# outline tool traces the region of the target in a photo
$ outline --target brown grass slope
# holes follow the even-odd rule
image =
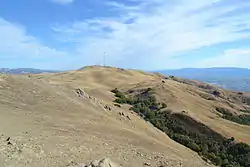
[[[157,166],[162,162],[166,162],[171,166],[177,166],[181,165],[185,167],[208,166],[196,153],[173,141],[164,134],[134,114],[128,111],[126,107],[120,108],[112,106],[113,94],[110,93],[110,89],[116,87],[126,89],[134,87],[149,86],[159,87],[159,97],[163,97],[160,93],[160,89],[167,89],[165,98],[170,97],[174,108],[177,103],[186,101],[178,96],[179,87],[185,88],[174,81],[167,83],[162,88],[159,76],[146,74],[142,72],[100,67],[89,67],[79,71],[72,71],[64,73],[34,75],[30,76],[24,75],[20,76],[0,75],[0,111],[1,115],[0,120],[0,166],[17,167],[42,167],[46,166],[53,167],[64,167],[75,163],[86,162],[104,157],[108,157],[125,167],[132,166],[142,166],[146,162],[150,162],[152,166]],[[79,97],[75,90],[79,88],[87,92],[90,96]],[[122,112],[131,119],[120,116],[118,112]],[[105,106],[111,106],[111,111],[105,109]]]
[[[244,114],[239,110],[249,110],[249,105],[243,102],[246,98],[245,94],[238,92],[232,92],[220,89],[216,87],[195,81],[186,80],[174,77],[174,78],[162,76],[158,74],[148,74],[140,71],[130,70],[125,70],[116,68],[95,66],[90,66],[78,71],[73,71],[65,73],[53,74],[49,76],[38,76],[42,79],[54,84],[62,85],[70,87],[80,87],[87,91],[88,93],[93,95],[100,99],[102,99],[109,103],[111,103],[114,98],[110,91],[111,89],[116,88],[127,90],[133,88],[151,87],[155,89],[159,100],[167,103],[169,107],[173,109],[175,112],[179,112],[183,110],[187,111],[189,116],[203,123],[219,133],[227,137],[235,137],[236,140],[248,143],[250,144],[250,126],[242,125],[221,118],[215,108],[219,106],[220,107],[226,108],[231,112],[237,115],[240,114]],[[214,91],[220,92],[219,96],[213,96]]]

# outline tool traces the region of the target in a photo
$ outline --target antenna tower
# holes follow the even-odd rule
[[[106,52],[104,52],[103,59],[103,66],[106,66]]]

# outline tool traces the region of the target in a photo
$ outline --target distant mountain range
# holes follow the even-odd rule
[[[183,78],[201,81],[204,82],[216,85],[217,86],[222,87],[226,89],[237,91],[248,92],[250,92],[250,69],[242,68],[183,68],[185,69],[171,70],[166,70],[156,71],[158,72],[167,75],[171,75]]]
[[[0,68],[0,73],[4,73],[15,74],[33,74],[48,73],[53,73],[58,72],[60,71],[46,70],[37,69],[29,68],[17,68],[13,69],[5,68]]]

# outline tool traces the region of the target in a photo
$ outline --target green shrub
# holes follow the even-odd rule
[[[228,110],[228,109],[221,107],[216,107],[216,111],[217,111],[222,114],[225,115],[232,115]]]
[[[227,110],[227,109],[220,107],[216,107],[216,110],[222,114],[223,114],[222,117],[223,118],[237,123],[245,125],[250,125],[250,115],[234,115]]]
[[[121,105],[116,103],[115,102],[114,106],[121,108]]]
[[[155,117],[155,113],[151,111],[147,111],[145,114],[146,119],[151,120]]]
[[[189,142],[187,145],[187,147],[197,152],[200,152],[201,150],[201,149],[197,144],[193,142]]]
[[[222,162],[221,166],[223,167],[228,166],[229,162],[228,159],[224,159]]]
[[[161,105],[162,107],[160,108],[164,109],[162,108],[167,108],[167,104],[166,103],[162,103]]]
[[[111,92],[116,94],[117,93],[120,91],[116,88],[112,90],[111,91]]]
[[[234,138],[227,139],[210,129],[204,125],[196,121],[184,114],[173,113],[170,109],[166,109],[162,110],[163,104],[157,102],[156,98],[152,95],[151,89],[147,89],[141,93],[136,95],[132,97],[126,95],[117,89],[113,89],[117,98],[115,102],[120,104],[124,104],[124,103],[132,105],[130,109],[142,116],[146,120],[152,123],[156,127],[166,133],[169,137],[187,147],[197,152],[202,156],[212,161],[216,165],[224,167],[250,167],[250,146],[244,143],[240,143],[234,144]],[[250,120],[249,116],[243,115],[239,116],[235,116],[226,109],[225,108],[217,107],[216,110],[223,114],[222,118],[233,120],[233,121],[247,124]]]
[[[115,99],[114,102],[117,103],[122,104],[126,103],[126,100],[122,99]]]
[[[250,113],[250,111],[245,109],[246,110],[241,109],[240,111],[246,113]]]
[[[162,111],[165,112],[167,114],[171,114],[173,111],[170,109],[166,109]]]
[[[221,167],[236,167],[234,166],[229,164],[227,165]]]
[[[118,92],[114,95],[118,98],[126,99],[125,98],[125,97],[124,93],[120,92]]]
[[[216,155],[213,153],[207,153],[206,155],[208,159],[214,162],[215,158],[216,160]]]
[[[206,154],[208,151],[208,145],[205,143],[200,144],[202,145],[201,148],[203,154]]]
[[[217,156],[214,160],[214,161],[217,166],[221,166],[222,165],[222,161],[220,157]]]

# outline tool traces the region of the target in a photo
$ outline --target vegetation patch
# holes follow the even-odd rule
[[[121,105],[116,103],[115,102],[114,106],[121,108]]]
[[[248,105],[250,105],[250,97],[248,96],[243,96],[242,98],[242,102]]]
[[[200,93],[202,92],[199,93],[200,97],[201,97],[206,100],[216,100],[216,99],[213,95],[206,93]]]
[[[241,109],[240,111],[246,113],[250,113],[250,111],[245,109],[246,110]]]
[[[127,95],[115,88],[112,92],[113,92],[117,98],[114,102],[118,102],[121,104],[130,104],[132,110],[142,116],[146,120],[152,123],[156,127],[166,133],[169,137],[187,147],[197,152],[201,156],[206,159],[210,160],[216,165],[224,167],[250,167],[250,146],[244,143],[236,143],[233,138],[227,139],[222,136],[203,124],[196,121],[187,115],[174,113],[170,109],[166,109],[167,105],[161,103],[157,103],[157,101],[153,94],[151,89],[144,90],[136,94],[131,95]],[[227,111],[222,109],[223,116]]]
[[[250,115],[243,114],[241,115],[235,115],[229,112],[228,109],[227,109],[220,107],[216,107],[216,111],[217,111],[222,114],[222,118],[238,123],[244,125],[250,125]]]

